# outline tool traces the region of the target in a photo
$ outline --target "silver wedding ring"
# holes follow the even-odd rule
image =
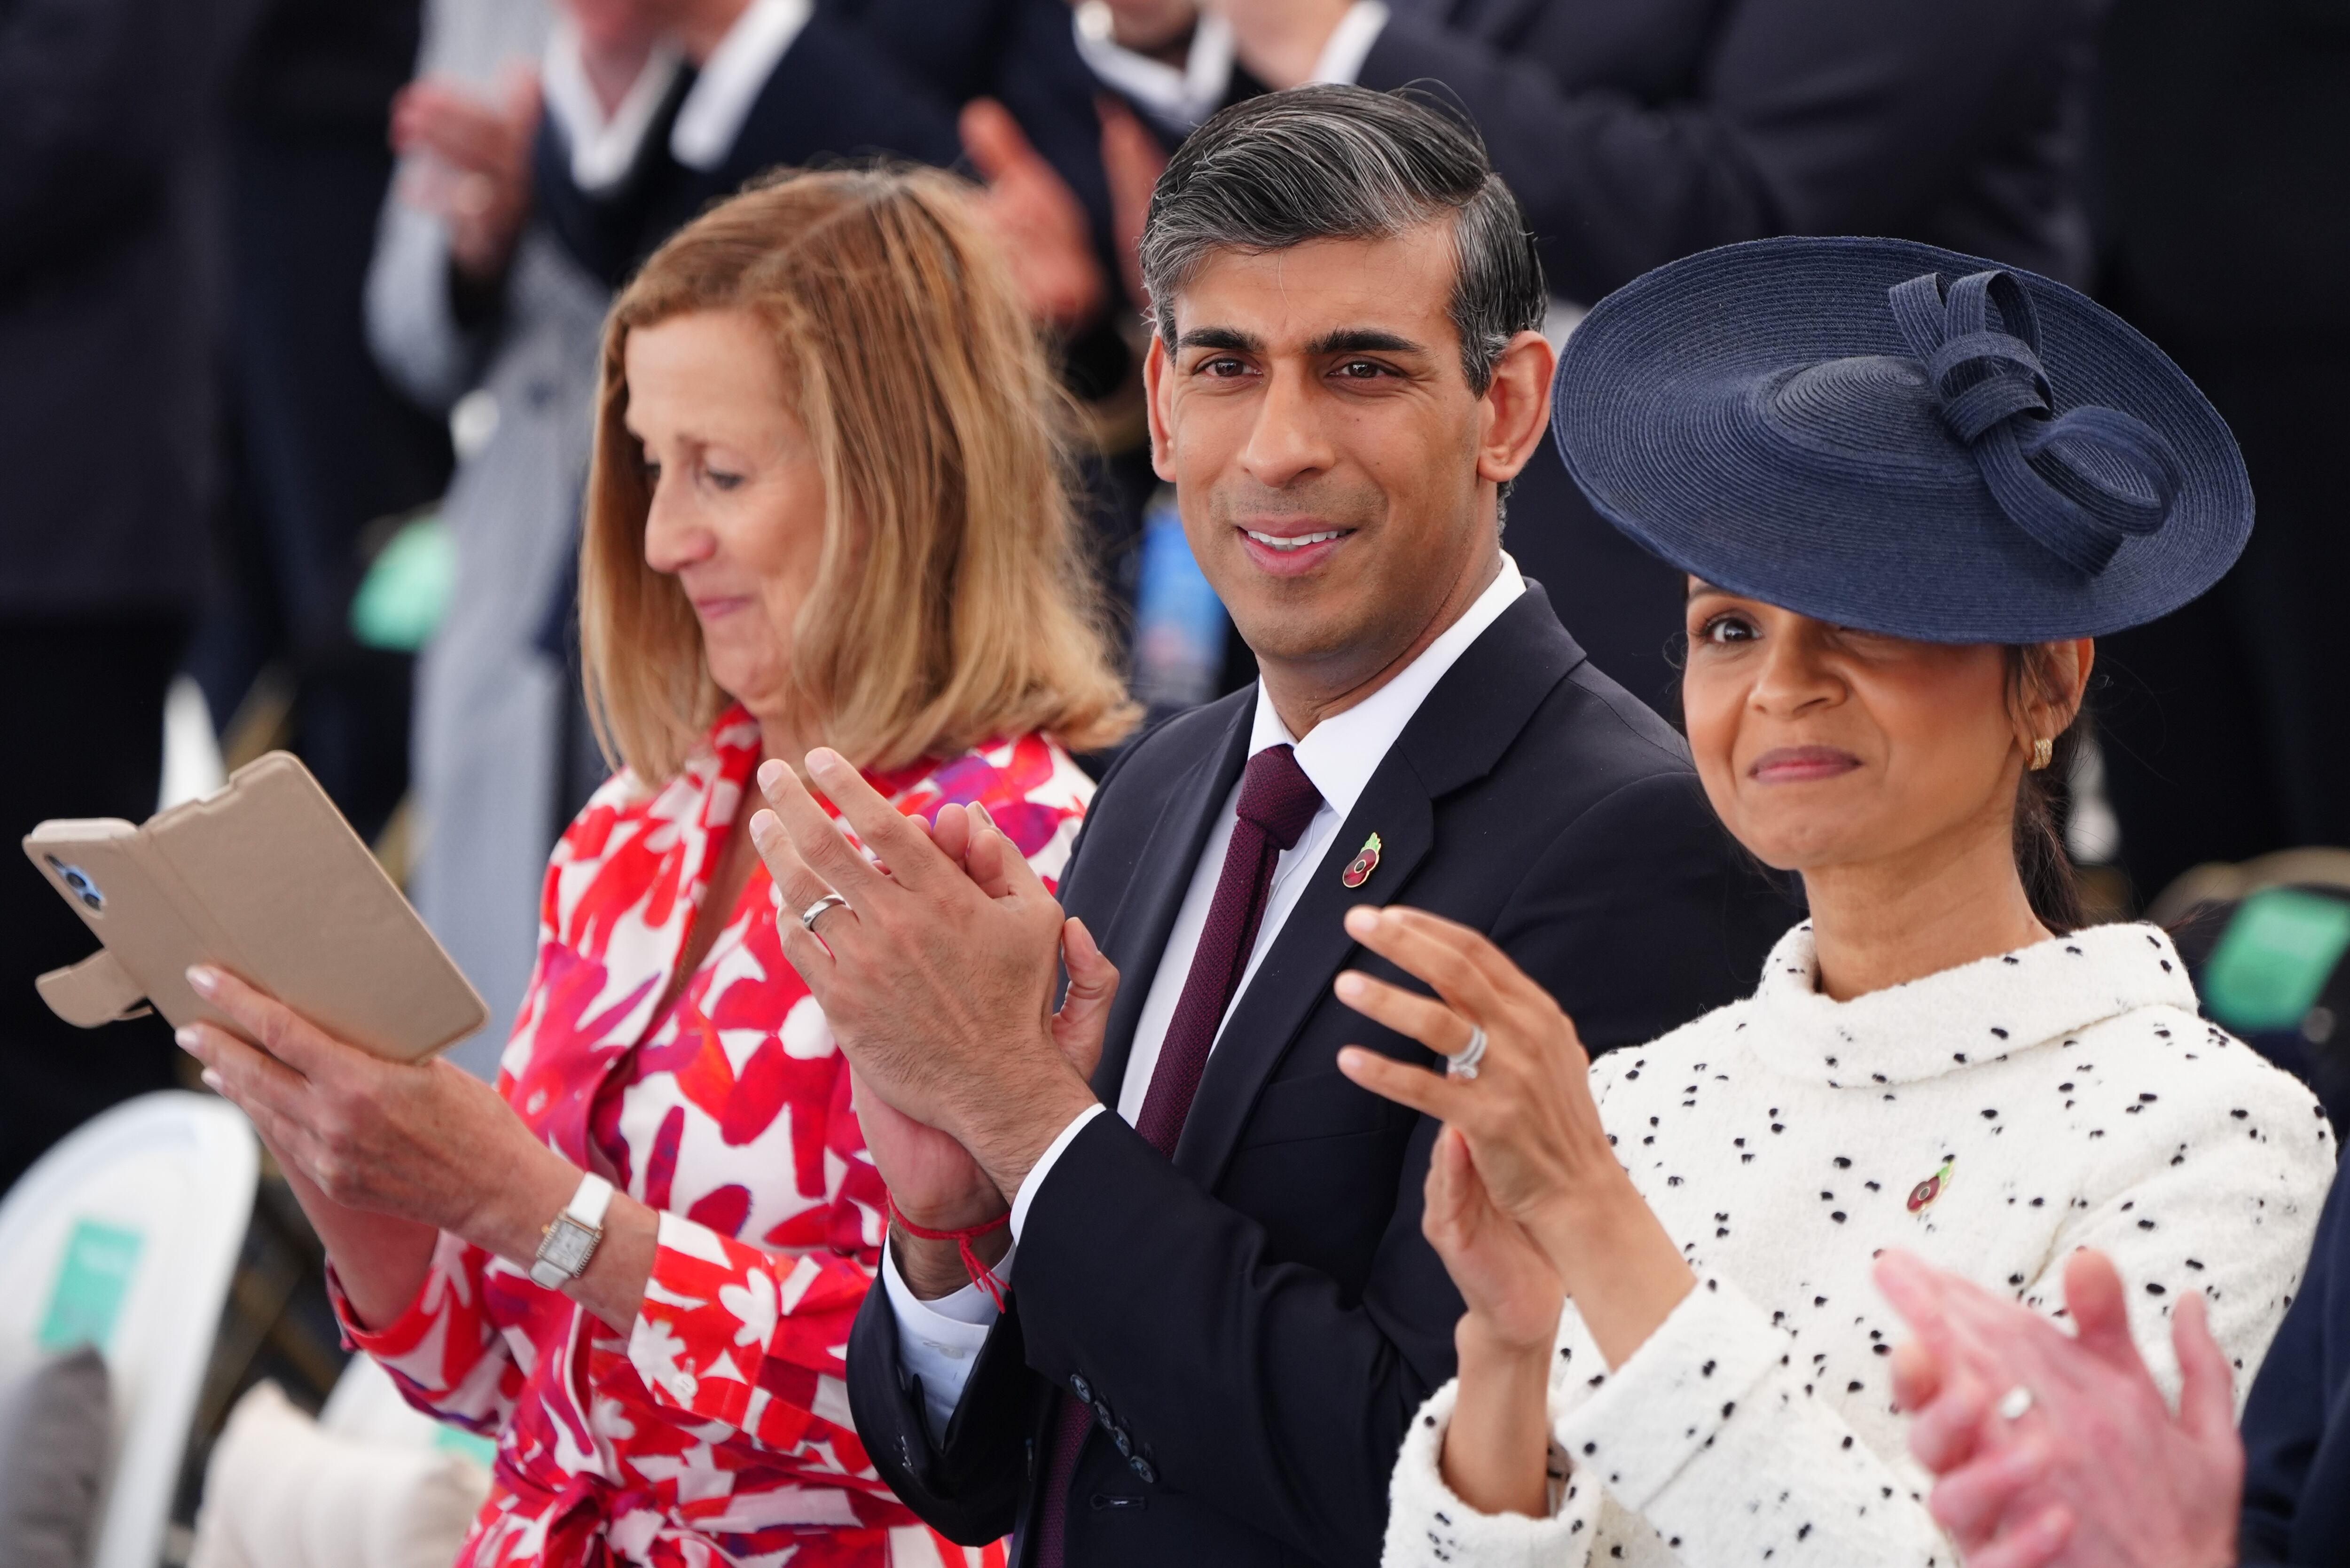
[[[2009,1390],[2002,1397],[1997,1407],[1997,1412],[2003,1419],[2012,1422],[2021,1419],[2033,1407],[2034,1400],[2030,1388],[2019,1384]]]
[[[829,891],[803,909],[799,919],[804,929],[814,934],[816,928],[816,922],[822,914],[835,908],[847,908],[847,900],[837,893]]]
[[[1461,1052],[1449,1054],[1447,1076],[1462,1080],[1473,1080],[1478,1076],[1479,1064],[1488,1046],[1488,1035],[1482,1027],[1472,1024],[1471,1037]]]

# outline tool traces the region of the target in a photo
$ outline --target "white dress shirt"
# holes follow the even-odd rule
[[[1293,744],[1295,760],[1323,799],[1297,842],[1277,860],[1268,900],[1233,1002],[1243,994],[1368,782],[1429,693],[1461,654],[1524,592],[1524,581],[1506,553],[1495,578],[1464,613],[1399,673],[1362,702],[1317,724],[1301,740],[1292,736],[1259,683],[1249,756],[1278,744]],[[1234,826],[1243,781],[1235,781],[1201,851],[1137,1023],[1116,1111],[1131,1125],[1137,1122],[1210,911]],[[944,1430],[996,1313],[975,1285],[932,1302],[915,1298],[886,1246],[881,1274],[899,1330],[901,1361],[906,1370],[920,1378],[934,1434]],[[1035,1195],[1069,1143],[1106,1106],[1096,1103],[1076,1116],[1036,1161],[1014,1198],[1010,1224],[1015,1248]],[[1008,1282],[1014,1259],[1009,1253],[995,1272]]]
[[[813,0],[752,0],[698,71],[672,124],[669,149],[681,164],[705,172],[717,168],[727,156],[762,88],[813,15]],[[569,145],[572,178],[582,191],[594,195],[618,185],[634,165],[650,123],[683,63],[674,44],[665,41],[657,47],[619,106],[608,117],[587,78],[577,26],[560,18],[550,36],[543,71],[546,104]]]
[[[1132,99],[1167,131],[1179,137],[1189,133],[1221,108],[1229,92],[1235,55],[1234,36],[1230,22],[1213,12],[1201,15],[1183,67],[1176,67],[1116,44],[1108,5],[1095,0],[1077,7],[1074,23],[1079,56],[1101,81]],[[1390,15],[1382,0],[1356,0],[1326,42],[1309,82],[1353,83]]]

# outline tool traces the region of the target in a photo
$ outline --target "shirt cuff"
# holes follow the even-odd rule
[[[1515,1514],[1484,1515],[1461,1501],[1442,1477],[1440,1459],[1460,1388],[1456,1378],[1433,1394],[1407,1430],[1391,1480],[1389,1518],[1383,1563],[1390,1568],[1419,1568],[1454,1563],[1473,1563],[1481,1568],[1570,1568],[1586,1560],[1599,1514],[1602,1488],[1574,1473],[1555,1453],[1552,1459],[1552,1514],[1539,1519]]]
[[[623,99],[608,117],[587,75],[577,25],[559,16],[548,37],[541,71],[546,111],[567,142],[571,180],[582,192],[594,196],[619,185],[634,166],[646,134],[682,62],[673,45],[665,42],[656,47]]]
[[[1771,1417],[1757,1408],[1757,1386],[1783,1365],[1790,1349],[1786,1334],[1770,1324],[1742,1294],[1725,1282],[1705,1277],[1687,1294],[1658,1329],[1586,1400],[1555,1420],[1555,1437],[1582,1477],[1601,1480],[1627,1509],[1645,1516],[1654,1501],[1744,1408],[1749,1424]]]
[[[670,140],[671,151],[681,164],[705,172],[717,169],[728,157],[749,113],[781,60],[812,16],[812,0],[753,0],[701,68],[676,117]]]
[[[948,1426],[999,1312],[975,1283],[937,1300],[922,1301],[910,1291],[895,1262],[894,1246],[884,1245],[882,1266],[883,1285],[899,1330],[900,1366],[920,1380],[932,1442],[938,1442]],[[993,1266],[997,1277],[1008,1284],[1016,1248]]]
[[[1326,40],[1311,75],[1307,78],[1308,83],[1356,84],[1369,52],[1390,18],[1389,7],[1380,0],[1356,0]]]
[[[1028,1212],[1043,1181],[1066,1148],[1094,1117],[1106,1112],[1106,1106],[1097,1102],[1078,1113],[1059,1133],[1027,1173],[1015,1195],[1010,1215],[1009,1225],[1015,1246],[1021,1236]]]

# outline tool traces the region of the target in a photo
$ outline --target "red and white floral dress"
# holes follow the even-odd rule
[[[556,847],[546,884],[538,967],[502,1064],[499,1089],[549,1146],[660,1211],[658,1255],[632,1334],[620,1334],[505,1262],[445,1234],[421,1294],[400,1319],[373,1333],[358,1331],[337,1293],[350,1340],[382,1362],[415,1406],[497,1438],[494,1487],[457,1561],[468,1568],[511,1564],[703,1568],[733,1563],[817,1568],[1002,1568],[1003,1548],[960,1548],[930,1532],[882,1484],[850,1424],[842,1356],[885,1235],[884,1193],[851,1110],[849,1074],[817,1004],[780,950],[775,888],[761,866],[696,971],[657,1014],[760,754],[758,726],[738,709],[724,716],[681,775],[644,799],[625,774],[601,789]],[[1034,736],[868,779],[909,815],[930,816],[945,802],[980,802],[1045,878],[1058,876],[1092,787],[1060,748]]]

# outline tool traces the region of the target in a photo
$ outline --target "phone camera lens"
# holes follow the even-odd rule
[[[105,901],[103,895],[92,879],[80,867],[62,862],[53,856],[44,857],[75,897],[94,911],[103,909]]]

